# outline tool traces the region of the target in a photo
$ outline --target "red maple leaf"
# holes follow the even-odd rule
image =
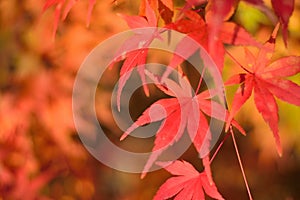
[[[121,68],[120,75],[119,83],[117,93],[117,102],[118,110],[120,110],[120,100],[122,91],[125,85],[131,74],[134,67],[138,66],[138,72],[142,81],[145,94],[149,97],[149,90],[146,83],[145,72],[144,74],[146,60],[147,58],[148,48],[152,41],[156,38],[162,39],[159,37],[159,33],[153,31],[153,29],[147,29],[147,27],[157,27],[157,19],[154,11],[149,5],[148,1],[145,1],[145,12],[146,16],[130,16],[118,14],[125,19],[128,25],[133,31],[135,33],[132,37],[125,41],[115,55],[122,55],[118,57],[113,61],[116,62],[125,59],[125,60]]]
[[[175,176],[168,179],[159,189],[154,197],[154,200],[160,200],[169,199],[175,196],[175,200],[196,200],[205,199],[205,195],[204,192],[209,196],[215,199],[224,199],[218,191],[215,183],[209,180],[208,175],[204,172],[199,173],[191,164],[185,161],[179,161],[177,160],[170,164],[170,163],[157,162],[157,164],[165,168],[170,173]]]
[[[210,45],[211,28],[197,12],[193,11],[185,11],[184,14],[185,17],[177,21],[166,26],[168,28],[187,34],[188,38],[184,38],[177,46],[175,51],[178,55],[174,54],[169,66],[174,68],[185,60],[180,56],[184,55],[185,58],[187,58],[194,54],[199,48],[197,45],[189,45],[188,40],[193,39],[205,48],[216,64],[221,72],[223,68],[225,50],[223,44],[242,45],[250,45],[259,47],[263,46],[255,40],[245,29],[238,25],[232,22],[222,22],[215,32],[218,31],[218,38],[215,37],[214,44]],[[167,70],[165,75],[163,75],[163,79],[168,76],[169,72]],[[213,50],[212,52],[212,47],[208,46],[214,46]]]
[[[270,127],[275,137],[277,150],[280,156],[282,152],[278,128],[278,108],[274,96],[275,96],[282,100],[292,104],[300,106],[300,86],[284,78],[288,76],[294,75],[300,72],[300,56],[295,56],[283,57],[269,64],[275,47],[275,40],[279,27],[279,23],[274,30],[270,38],[259,52],[256,58],[251,52],[246,49],[246,56],[249,68],[243,67],[247,73],[235,75],[228,80],[224,85],[241,84],[234,97],[232,104],[229,121],[234,117],[241,107],[249,98],[254,90],[254,98],[256,107]],[[227,130],[229,126],[227,123]]]
[[[179,85],[173,80],[166,78],[164,83],[162,86],[159,78],[146,70],[146,74],[150,77],[161,90],[166,94],[177,98],[170,98],[158,100],[149,107],[143,113],[132,126],[130,126],[122,136],[120,140],[124,139],[133,131],[137,128],[158,121],[164,120],[156,134],[155,143],[150,156],[145,166],[141,177],[144,177],[160,154],[169,147],[179,140],[182,136],[186,127],[186,129],[196,149],[199,153],[201,157],[207,156],[209,147],[210,147],[211,133],[209,125],[205,115],[224,121],[228,119],[229,114],[223,106],[216,102],[209,100],[210,96],[209,92],[206,91],[197,95],[193,95],[190,84],[186,77],[181,73],[181,79],[179,76]],[[244,134],[246,133],[244,131],[233,119],[232,124]]]
[[[165,87],[170,90],[164,90],[167,94],[172,96],[176,96],[178,98],[170,98],[158,100],[149,107],[144,112],[132,126],[128,128],[121,138],[122,140],[129,134],[134,130],[139,127],[153,122],[160,121],[164,119],[161,126],[157,132],[154,146],[150,157],[144,168],[143,172],[142,177],[144,177],[154,162],[161,153],[171,145],[172,145],[180,139],[183,134],[186,127],[192,139],[194,139],[196,133],[198,128],[199,121],[201,120],[202,124],[206,123],[205,127],[209,127],[208,126],[206,119],[199,119],[199,110],[198,105],[196,101],[197,99],[193,97],[191,89],[187,79],[181,78],[179,82],[180,86],[174,81],[170,79],[165,79]],[[151,77],[151,73],[147,73],[151,78],[156,78],[153,76]],[[199,146],[203,143],[199,141]],[[159,82],[156,84],[159,85]],[[170,88],[173,90],[172,92]]]

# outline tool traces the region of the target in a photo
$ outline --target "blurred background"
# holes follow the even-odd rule
[[[85,27],[88,5],[88,1],[78,1],[64,22],[59,24],[55,39],[53,37],[53,8],[42,13],[44,1],[24,0],[0,0],[0,200],[35,199],[54,199],[65,200],[80,199],[115,200],[124,199],[128,200],[151,199],[160,186],[170,175],[163,170],[149,173],[144,180],[140,180],[139,175],[120,172],[105,166],[92,157],[84,148],[79,139],[73,124],[71,101],[73,83],[76,73],[84,59],[95,46],[112,35],[128,29],[126,24],[116,13],[138,14],[139,1],[129,0],[121,0],[114,4],[110,1],[98,0],[92,13],[91,23],[89,27]],[[237,119],[247,132],[247,137],[237,134],[238,144],[254,199],[276,199],[293,200],[300,199],[300,108],[278,101],[280,118],[279,128],[283,146],[283,157],[279,157],[276,152],[274,140],[270,130],[254,107],[252,98],[238,115]],[[221,194],[227,199],[247,199],[247,194],[231,139],[226,141],[212,164],[214,179]],[[110,109],[110,101],[112,89],[118,78],[119,68],[115,67],[109,72],[109,76],[103,77],[102,83],[97,92],[96,108],[99,120],[109,138],[117,143],[122,133],[115,124]],[[241,2],[232,20],[242,25],[259,41],[263,42],[267,40],[273,28],[272,24],[264,14],[246,3]],[[285,48],[281,36],[278,37],[274,59],[288,55],[300,55],[300,2],[296,1],[295,10],[289,24],[290,35],[287,48]],[[146,98],[142,92],[137,91],[132,99],[131,114],[135,120],[152,100]],[[201,165],[195,150],[191,147],[182,157],[200,169]],[[230,60],[226,58],[224,80],[241,70]],[[239,60],[243,61],[243,47],[228,47],[229,51]],[[228,98],[230,102],[236,87],[228,88]],[[300,74],[290,78],[300,85]],[[184,1],[175,1],[176,6],[182,5]],[[153,141],[149,140],[150,149]]]

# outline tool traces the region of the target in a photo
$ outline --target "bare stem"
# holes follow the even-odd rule
[[[240,156],[237,145],[233,131],[232,126],[230,126],[230,130],[232,137],[233,142],[235,149],[236,153],[239,163],[243,177],[247,190],[248,194],[250,200],[253,200],[250,189],[248,183],[244,170],[244,169]]]
[[[200,78],[198,84],[195,94],[196,95],[197,95],[200,89],[203,78],[205,71],[206,68],[204,66],[201,75],[200,73]]]
[[[230,135],[231,134],[227,134],[226,132],[226,134],[222,141],[219,145],[215,152],[214,153],[210,160],[210,163],[212,163],[212,162],[216,156],[220,149],[223,145],[227,139]]]

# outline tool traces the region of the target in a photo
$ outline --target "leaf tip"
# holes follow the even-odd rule
[[[247,136],[246,131],[241,127],[236,127],[240,133],[244,136]]]
[[[230,122],[227,122],[225,128],[225,133],[227,133],[229,129],[230,125]]]
[[[143,86],[144,92],[147,98],[148,96],[149,98],[150,94],[149,89],[147,85],[145,83]]]
[[[129,133],[125,132],[120,138],[120,141],[122,141],[127,137]]]
[[[279,157],[282,157],[282,147],[280,138],[278,133],[274,133],[275,140],[277,153],[278,153]]]
[[[283,152],[282,151],[282,146],[281,145],[277,145],[276,148],[277,148],[277,152],[280,158],[281,157],[282,157]]]
[[[144,179],[147,173],[145,172],[143,172],[140,177],[140,179]]]

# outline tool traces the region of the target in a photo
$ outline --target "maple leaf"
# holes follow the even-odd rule
[[[154,146],[152,150],[152,153],[145,166],[142,174],[142,178],[145,176],[154,162],[161,153],[171,145],[172,145],[180,139],[183,134],[186,127],[191,138],[194,139],[196,133],[198,128],[199,121],[199,109],[196,101],[197,99],[193,97],[191,89],[187,79],[181,78],[179,82],[180,86],[174,81],[170,79],[165,80],[165,88],[172,88],[173,91],[168,90],[167,94],[178,97],[176,98],[170,98],[158,100],[149,107],[143,113],[132,126],[130,126],[122,136],[120,140],[124,139],[134,130],[139,127],[153,122],[160,121],[164,119],[161,126],[157,132]],[[208,125],[204,126],[208,128]],[[150,75],[151,79],[151,74],[147,73]]]
[[[47,0],[44,5],[43,8],[43,12],[44,12],[48,9],[53,6],[55,6],[54,18],[53,29],[53,37],[54,39],[58,26],[58,24],[60,20],[64,21],[69,13],[71,9],[78,0],[69,0],[67,4],[66,1],[67,0]],[[89,0],[87,22],[86,26],[88,27],[90,23],[91,14],[94,6],[96,2],[96,0]],[[63,14],[61,18],[61,13],[63,10]]]
[[[259,47],[263,46],[255,40],[245,29],[238,25],[232,22],[222,22],[218,30],[219,34],[218,39],[214,42],[215,50],[211,51],[209,44],[209,39],[211,32],[203,18],[199,14],[194,11],[185,11],[184,13],[185,17],[165,27],[187,34],[187,38],[183,38],[178,44],[175,51],[178,55],[174,54],[173,58],[169,64],[170,67],[174,68],[185,60],[179,55],[184,55],[185,58],[187,58],[194,54],[199,48],[199,46],[191,44],[189,41],[191,37],[193,39],[197,42],[205,49],[212,58],[216,64],[220,72],[222,71],[223,67],[225,50],[223,44],[242,45],[250,45]],[[163,79],[168,76],[170,71],[165,71],[167,72],[163,75]]]
[[[129,78],[131,74],[134,67],[139,66],[138,70],[143,86],[146,96],[149,96],[149,90],[146,83],[146,78],[144,73],[146,60],[147,58],[148,48],[152,41],[156,38],[162,39],[157,32],[152,29],[145,29],[148,27],[157,27],[157,19],[154,10],[150,7],[149,2],[145,0],[146,12],[145,10],[146,15],[145,17],[141,16],[130,16],[119,14],[127,23],[130,28],[133,29],[134,35],[130,38],[124,42],[124,43],[117,52],[116,55],[121,55],[120,57],[116,57],[115,62],[122,60],[126,58],[121,68],[120,72],[120,76],[118,88],[117,93],[117,106],[120,111],[120,102],[121,94],[126,82]]]
[[[121,137],[120,140],[124,139],[133,131],[137,128],[158,121],[164,120],[156,134],[156,136],[152,153],[145,166],[141,177],[143,178],[161,153],[180,139],[184,132],[185,128],[201,158],[207,156],[209,150],[211,138],[211,133],[209,125],[205,115],[224,121],[228,118],[229,114],[223,106],[216,102],[207,99],[210,98],[209,92],[205,91],[197,95],[193,95],[190,84],[187,78],[183,75],[180,69],[179,85],[174,81],[167,78],[162,85],[160,81],[160,77],[158,77],[146,70],[146,74],[155,82],[156,86],[168,95],[177,98],[170,98],[158,100],[145,110],[135,123],[130,126]],[[244,130],[233,119],[232,124],[245,135]]]
[[[171,163],[157,162],[157,164],[165,168],[170,173],[175,176],[168,179],[159,189],[154,197],[154,200],[159,200],[172,198],[176,195],[174,199],[179,200],[196,200],[205,199],[205,195],[204,192],[209,196],[215,199],[223,199],[222,195],[218,191],[216,186],[214,182],[210,182],[206,173],[204,172],[199,173],[191,164],[185,161],[178,161],[178,160]]]
[[[270,60],[274,50],[275,44],[275,40],[279,27],[278,23],[270,38],[259,52],[256,59],[252,53],[246,49],[246,56],[249,68],[243,67],[247,72],[241,74],[235,75],[228,80],[224,85],[241,84],[235,95],[233,100],[229,118],[229,122],[234,117],[241,107],[249,98],[254,90],[254,98],[256,107],[270,127],[274,136],[278,153],[281,157],[282,152],[278,128],[278,108],[274,96],[275,96],[282,100],[292,104],[300,106],[300,86],[284,78],[288,76],[294,75],[300,72],[300,56],[294,56],[284,57],[277,60],[270,64]],[[229,126],[227,123],[226,130]]]

